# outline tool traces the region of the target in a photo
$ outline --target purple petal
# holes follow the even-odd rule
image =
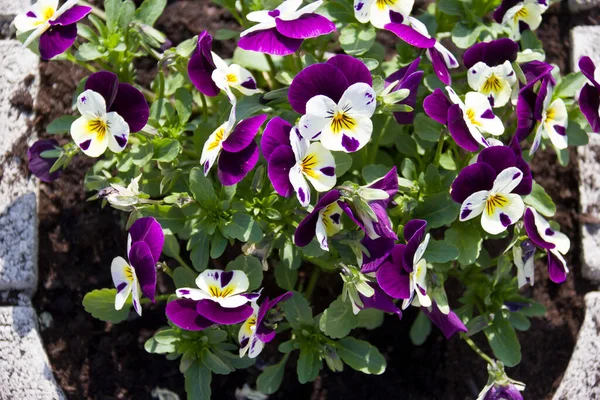
[[[221,182],[225,186],[230,186],[235,184],[242,180],[255,166],[259,158],[259,152],[257,144],[253,141],[245,148],[241,151],[234,153],[222,150],[218,161],[218,176]]]
[[[48,60],[66,51],[75,42],[77,35],[77,26],[74,24],[70,25],[64,26],[59,25],[53,26],[41,35],[39,41],[39,50],[41,58],[45,60]]]
[[[556,247],[555,244],[545,241],[541,236],[538,231],[537,227],[535,223],[535,218],[532,210],[528,207],[525,211],[523,219],[526,232],[530,239],[534,243],[539,247],[545,249],[553,249]]]
[[[302,70],[294,79],[289,87],[288,96],[289,103],[295,111],[302,115],[306,113],[306,103],[312,98],[317,95],[325,95],[337,103],[349,85],[347,79],[341,70],[330,64],[325,63],[311,65]]]
[[[412,272],[414,267],[413,263],[415,254],[418,247],[422,242],[425,236],[427,221],[417,219],[409,221],[405,226],[404,231],[405,240],[408,241],[403,254],[403,261],[404,269],[408,272]]]
[[[413,111],[407,112],[394,112],[394,117],[398,124],[403,124],[408,125],[413,123],[415,114],[414,110],[416,105],[416,101],[418,90],[419,85],[424,74],[424,71],[419,71],[412,74],[403,82],[399,85],[399,89],[408,89],[410,92],[408,96],[403,100],[397,103],[407,105],[413,108]]]
[[[547,79],[543,79],[535,102],[535,106],[533,114],[535,121],[541,121],[544,110],[544,102],[547,96],[551,95],[550,89],[550,81]]]
[[[370,285],[374,290],[374,295],[370,297],[367,297],[359,293],[359,297],[363,303],[363,309],[367,309],[370,308],[379,310],[384,312],[397,314],[400,319],[402,318],[402,314],[401,310],[397,307],[393,300],[381,289],[377,285],[371,284]]]
[[[351,56],[343,54],[339,54],[327,60],[326,64],[336,67],[343,74],[346,79],[348,86],[361,82],[372,86],[372,76],[370,71],[362,61]],[[333,100],[337,101],[332,97]]]
[[[464,52],[463,60],[466,68],[469,69],[478,62],[482,62],[491,67],[500,65],[507,61],[514,62],[517,58],[517,54],[519,50],[518,44],[512,40],[507,38],[503,38],[487,42],[476,43]]]
[[[278,32],[276,28],[266,29],[268,30],[254,31],[240,38],[237,44],[241,49],[282,56],[293,54],[301,45],[304,39],[296,39],[287,37]]]
[[[532,61],[525,63],[521,64],[520,66],[525,76],[527,83],[523,88],[532,88],[535,83],[544,78],[548,78],[553,85],[555,84],[555,80],[552,76],[551,71],[553,70],[553,66],[545,62],[539,61]]]
[[[204,31],[198,35],[198,45],[196,50],[192,55],[188,64],[188,72],[190,79],[196,88],[202,93],[207,96],[213,97],[219,94],[220,90],[216,85],[212,79],[212,72],[216,69],[211,55],[212,45],[212,36],[205,31]]]
[[[468,151],[473,152],[477,151],[479,149],[480,145],[472,136],[464,119],[463,112],[458,104],[453,104],[448,110],[448,125],[449,131],[452,137],[459,146]]]
[[[319,199],[312,212],[302,220],[296,229],[294,237],[294,241],[297,246],[303,247],[309,244],[315,236],[316,227],[319,211],[331,204],[339,200],[340,194],[338,190],[331,190]]]
[[[433,47],[436,42],[435,38],[428,37],[423,35],[408,25],[400,23],[392,23],[394,22],[384,25],[385,29],[394,33],[401,39],[407,43],[415,47],[428,49]]]
[[[519,0],[503,0],[498,8],[494,11],[493,16],[494,20],[498,23],[502,23],[504,16],[509,9],[515,6],[519,3]]]
[[[175,325],[185,330],[198,331],[212,326],[215,323],[198,314],[197,309],[197,301],[186,299],[178,299],[168,303],[166,307],[166,315]]]
[[[394,196],[395,196],[398,191],[398,182],[397,167],[395,166],[390,169],[390,170],[385,176],[369,185],[367,186],[370,188],[383,190],[388,194],[390,198],[388,201]]]
[[[514,385],[510,384],[506,386],[502,386],[498,384],[494,384],[488,391],[483,399],[484,400],[524,400],[520,392]]]
[[[373,222],[373,229],[376,234],[383,238],[387,238],[397,240],[397,236],[391,226],[391,222],[387,214],[386,209],[387,202],[379,201],[375,201],[368,204],[378,218],[378,222]]]
[[[400,299],[405,299],[410,298],[410,284],[409,275],[400,263],[396,263],[392,261],[389,261],[382,264],[377,272],[377,282],[384,292],[393,298]],[[395,252],[401,250],[403,254],[404,245],[396,245]],[[399,246],[403,246],[400,249]]]
[[[85,86],[85,90],[91,90],[101,95],[105,100],[107,109],[110,109],[115,99],[119,87],[119,83],[117,75],[108,71],[100,71],[90,75],[86,81]]]
[[[395,240],[391,238],[382,237],[374,240],[369,238],[367,235],[361,240],[361,244],[369,251],[368,257],[365,253],[363,257],[363,264],[360,272],[367,273],[375,272],[391,253],[394,247]]]
[[[267,118],[267,114],[262,114],[240,121],[230,135],[222,144],[224,150],[233,153],[239,152],[245,149],[254,139],[260,128]]]
[[[338,201],[338,204],[343,211],[352,221],[356,223],[356,225],[366,232],[365,226],[364,225],[362,221],[360,220],[355,216],[353,211],[349,204],[343,201]]]
[[[510,147],[506,146],[491,146],[493,147],[486,148],[481,151],[477,159],[478,164],[480,162],[485,163],[492,167],[497,175],[498,174],[509,167],[515,167],[516,163],[516,158],[514,152]]]
[[[143,94],[137,88],[125,83],[120,83],[118,87],[117,93],[111,106],[109,111],[116,111],[127,123],[132,133],[142,130],[148,121],[149,117],[149,107]]]
[[[153,256],[150,249],[146,243],[142,242],[137,242],[132,245],[128,255],[130,263],[134,269],[141,288],[142,293],[149,299],[154,302],[157,278],[155,263]]]
[[[567,266],[563,262],[563,261],[550,251],[547,252],[548,256],[548,270],[549,276],[552,281],[556,283],[561,283],[565,281],[567,276]]]
[[[580,93],[579,104],[581,111],[586,118],[594,133],[600,133],[600,115],[599,111],[600,103],[600,93],[595,87],[589,84],[585,84]]]
[[[281,145],[272,152],[271,157],[268,162],[268,176],[275,190],[280,196],[289,197],[295,192],[289,178],[289,172],[295,164],[295,157],[291,146]]]
[[[56,19],[54,20],[50,20],[49,23],[51,25],[60,25],[64,26],[74,24],[83,19],[91,12],[92,8],[87,6],[78,6],[76,5],[67,10]]]
[[[144,242],[150,250],[155,264],[157,263],[162,252],[164,244],[164,234],[161,226],[155,218],[151,217],[144,217],[135,221],[131,227],[129,233],[131,246],[138,242]]]
[[[264,343],[268,343],[274,339],[276,335],[276,331],[275,330],[264,325],[259,325],[256,330],[256,335],[258,339]]]
[[[315,38],[319,36],[328,34],[336,30],[335,24],[328,19],[318,14],[310,13],[312,14],[305,14],[296,19],[287,21],[276,17],[276,27],[277,31],[288,38],[299,39]]]
[[[528,137],[533,130],[535,125],[534,111],[537,96],[530,87],[522,90],[519,95],[518,98],[516,110],[517,116],[517,128],[515,135],[519,141]]]
[[[596,81],[594,75],[596,67],[590,57],[586,56],[581,57],[578,64],[581,71],[586,78],[595,86],[597,90],[600,90],[600,83]]]
[[[434,71],[438,77],[443,83],[447,85],[451,85],[451,77],[446,64],[442,56],[439,51],[434,48],[431,48],[427,50],[429,53]]]
[[[438,88],[433,91],[433,93],[426,97],[423,102],[423,107],[425,112],[429,117],[438,122],[445,125],[448,123],[448,110],[452,105],[444,93],[441,89]]]
[[[41,180],[45,182],[51,182],[59,178],[62,173],[62,168],[52,173],[49,172],[52,167],[58,158],[42,158],[40,154],[46,151],[55,150],[56,147],[60,147],[57,141],[53,139],[47,140],[37,140],[28,150],[28,166],[30,171]]]
[[[442,332],[444,336],[448,339],[458,332],[466,332],[468,331],[466,327],[454,312],[450,311],[447,315],[442,313],[434,301],[431,307],[431,311],[425,307],[421,307],[421,310],[428,316],[432,323],[438,327]]]
[[[261,148],[263,155],[268,162],[271,156],[271,155],[276,148],[281,145],[290,146],[290,132],[293,125],[279,117],[273,117],[267,124],[264,130],[261,140]]]
[[[197,302],[196,310],[198,314],[211,321],[218,324],[229,325],[236,324],[244,321],[252,315],[253,311],[252,307],[249,305],[244,305],[234,308],[226,308],[211,300],[205,299]]]
[[[531,170],[528,163],[522,158],[522,151],[518,140],[516,136],[514,136],[509,145],[513,151],[516,158],[516,162],[515,166],[523,172],[523,176],[521,182],[513,189],[513,193],[525,196],[531,193],[532,189],[533,181]]]
[[[464,168],[459,174],[452,184],[450,193],[453,200],[458,203],[461,204],[472,194],[478,191],[485,190],[489,190],[493,187],[493,183],[496,176],[494,169],[487,164],[483,163],[476,163]]]

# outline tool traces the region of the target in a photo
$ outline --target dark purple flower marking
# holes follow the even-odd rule
[[[41,180],[45,182],[50,182],[59,178],[62,173],[62,169],[50,173],[50,170],[54,164],[58,159],[57,157],[41,157],[42,153],[55,150],[59,147],[58,142],[53,139],[48,140],[37,140],[28,150],[28,166],[30,171]]]

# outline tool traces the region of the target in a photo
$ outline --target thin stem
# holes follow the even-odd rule
[[[208,107],[206,98],[204,94],[201,94],[201,98],[203,115],[203,120],[204,122],[208,122]]]
[[[156,303],[157,302],[167,301],[172,294],[161,294],[163,295],[159,295],[155,296],[154,302]],[[144,298],[140,300],[141,305],[142,304],[148,304],[152,302],[150,299],[148,299]]]
[[[315,288],[321,272],[320,268],[316,265],[313,269],[311,276],[306,289],[304,293],[305,298],[309,300],[312,296],[312,294]]]
[[[378,154],[379,144],[383,135],[384,135],[392,117],[391,115],[388,115],[386,120],[382,128],[376,138],[372,146],[371,145],[371,150],[370,154],[369,161],[370,164],[374,164],[376,160],[377,154]]]
[[[89,3],[89,2],[82,0],[80,0],[79,3],[80,5],[85,6],[91,7],[91,13],[95,15],[101,19],[106,21],[106,16],[105,12]]]
[[[477,346],[472,339],[468,337],[463,333],[459,334],[463,340],[483,359],[488,363],[492,365],[495,365],[494,361]]]
[[[439,163],[443,148],[444,140],[445,142],[445,137],[444,133],[442,133],[438,142],[436,151],[433,164],[436,166],[439,166]]]
[[[265,57],[269,66],[270,70],[270,77],[272,81],[273,86],[273,90],[277,84],[277,82],[275,79],[275,77],[277,73],[277,69],[271,55],[265,53]]]

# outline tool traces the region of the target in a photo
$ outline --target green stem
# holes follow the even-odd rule
[[[269,66],[270,70],[270,76],[274,86],[278,85],[277,84],[277,80],[276,82],[275,77],[277,73],[277,69],[271,55],[267,54],[265,54],[265,57]]]
[[[305,298],[309,301],[310,299],[318,281],[321,271],[319,267],[315,266],[313,269],[311,276],[306,289],[304,293]]]
[[[79,5],[91,7],[91,13],[103,20],[106,21],[106,16],[105,12],[89,3],[89,2],[83,0],[79,0]]]
[[[161,294],[163,295],[159,295],[155,296],[155,303],[158,302],[167,301],[172,294]],[[141,305],[142,304],[147,304],[151,303],[151,300],[149,299],[144,298],[140,300]]]
[[[433,164],[437,167],[438,165],[439,167],[439,161],[442,153],[444,141],[445,141],[445,137],[444,133],[442,133],[438,142],[435,155]]]
[[[385,133],[388,126],[391,120],[392,116],[390,115],[389,114],[382,128],[376,138],[372,146],[371,147],[371,151],[369,155],[369,163],[373,165],[376,161],[377,156],[380,142],[382,137]]]
[[[468,337],[463,333],[460,333],[461,337],[478,355],[488,363],[492,365],[495,365],[494,361],[477,346],[472,339]]]
[[[203,115],[203,120],[204,122],[208,122],[208,107],[206,98],[204,94],[201,94],[201,98]]]

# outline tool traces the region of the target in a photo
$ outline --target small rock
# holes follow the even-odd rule
[[[568,3],[569,9],[572,13],[576,13],[592,9],[598,7],[600,7],[600,1],[598,0],[568,0]]]

